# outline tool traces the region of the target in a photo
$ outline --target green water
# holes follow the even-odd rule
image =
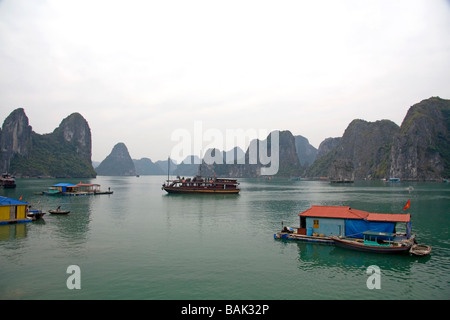
[[[53,197],[34,194],[57,182],[79,182],[79,180],[18,180],[15,190],[0,190],[0,195],[18,199],[23,194],[23,199],[46,211],[60,206],[72,212],[66,216],[46,215],[42,221],[23,224],[0,226],[0,299],[269,299],[450,299],[450,238],[449,234],[450,212],[450,183],[407,183],[359,182],[349,185],[337,185],[316,181],[289,181],[285,179],[240,179],[241,194],[237,195],[168,195],[160,189],[165,177],[142,176],[138,177],[102,177],[82,181],[102,184],[102,189],[112,188],[114,195],[71,197]],[[272,235],[284,225],[299,226],[298,214],[313,205],[346,205],[369,212],[400,213],[409,198],[413,229],[419,242],[431,245],[434,249],[429,257],[395,256],[351,251],[327,245],[275,240]],[[69,265],[80,266],[81,289],[69,290],[65,282],[70,275],[66,272]],[[366,283],[369,276],[366,271],[371,264],[379,267],[381,289],[368,289]]]

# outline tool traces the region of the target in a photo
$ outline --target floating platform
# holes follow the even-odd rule
[[[12,224],[16,224],[32,222],[34,220],[30,218],[26,218],[24,219],[13,219],[4,221],[0,221],[0,225]]]
[[[274,239],[280,239],[293,240],[311,242],[317,243],[334,244],[334,242],[331,238],[324,236],[316,235],[310,236],[296,233],[286,232],[278,232],[274,234]]]

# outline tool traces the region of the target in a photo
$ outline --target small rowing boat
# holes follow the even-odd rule
[[[49,210],[49,213],[52,214],[67,214],[71,212],[66,210],[61,210],[59,206],[56,210]]]
[[[409,252],[414,255],[419,256],[424,256],[430,254],[431,250],[431,246],[420,244],[414,244],[411,248]]]

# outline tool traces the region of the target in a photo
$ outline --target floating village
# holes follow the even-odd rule
[[[26,202],[21,199],[16,199],[0,196],[0,225],[6,224],[25,223],[35,221],[43,217],[47,212],[33,209],[31,204]],[[50,186],[48,190],[42,191],[36,194],[52,196],[88,196],[108,194],[114,194],[108,187],[107,191],[100,190],[100,184],[85,184],[81,182],[77,184],[65,183],[60,183]],[[15,179],[8,175],[4,174],[3,177],[7,176],[8,182],[7,184],[2,183],[2,187],[7,188],[16,188]],[[57,208],[48,210],[48,214],[59,214],[63,215],[71,213],[69,210],[61,210],[60,205]]]
[[[351,250],[388,254],[397,254],[406,253],[418,256],[424,256],[430,254],[431,246],[417,243],[415,233],[413,235],[410,214],[388,213],[372,213],[345,206],[324,206],[314,205],[299,214],[299,227],[282,226],[282,230],[274,234],[274,240],[289,240],[328,244]],[[174,193],[187,194],[238,194],[240,190],[237,179],[211,177],[207,178],[197,176],[193,178],[178,178],[174,180],[167,179],[161,189],[170,194]],[[30,204],[23,201],[0,196],[0,224],[21,223],[36,221],[47,213],[40,210],[32,210]],[[46,190],[39,193],[48,196],[91,196],[107,194],[113,194],[112,190],[102,191],[99,184],[86,184],[81,182],[77,184],[65,183],[54,184]],[[60,207],[53,210],[48,210],[48,213],[64,215],[71,212]],[[3,186],[9,188],[15,187],[14,178],[4,176],[9,182]],[[409,200],[404,209],[408,208],[410,204]]]

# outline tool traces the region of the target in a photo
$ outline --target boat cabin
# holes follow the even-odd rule
[[[77,187],[77,192],[86,193],[90,193],[88,194],[95,193],[99,193],[100,191],[100,185],[98,184],[85,184],[80,182],[76,185]]]
[[[364,232],[363,233],[363,239],[364,239],[363,243],[364,245],[373,246],[382,246],[389,247],[393,241],[393,240],[396,235],[395,233],[380,232],[366,231]]]
[[[10,198],[0,196],[0,224],[19,223],[28,222],[33,221],[27,217],[28,203]]]
[[[378,237],[386,239],[391,235],[396,233],[397,223],[405,223],[405,237],[408,238],[411,236],[411,229],[410,214],[399,214],[371,213],[343,206],[312,206],[311,208],[299,214],[300,220],[300,226],[298,233],[310,236],[315,233],[326,237],[333,236],[341,236],[357,238],[364,238],[364,233],[368,231],[378,233],[384,233],[384,235],[378,234]]]

